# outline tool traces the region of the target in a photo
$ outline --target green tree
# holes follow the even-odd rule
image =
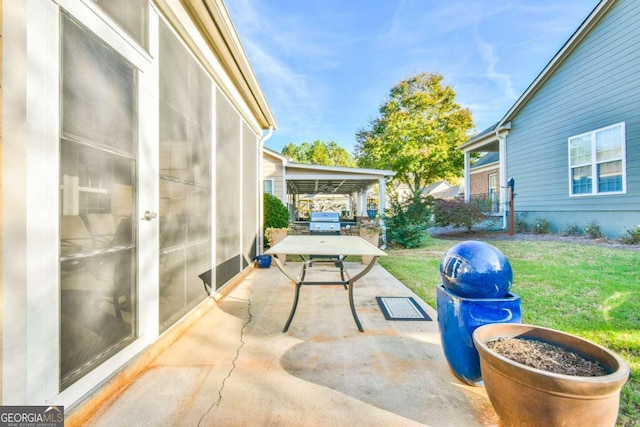
[[[431,204],[434,199],[430,196],[419,196],[413,199],[407,199],[400,197],[397,193],[392,191],[389,196],[389,203],[384,215],[385,222],[387,229],[387,239],[390,244],[407,248],[419,247],[422,243],[425,233],[428,229],[431,210]]]
[[[464,155],[457,147],[468,140],[470,131],[474,126],[470,110],[462,107],[455,102],[456,93],[452,87],[443,85],[443,75],[436,73],[421,73],[397,83],[391,90],[387,100],[379,109],[379,116],[370,120],[370,129],[360,129],[356,136],[356,159],[360,167],[394,170],[396,174],[393,181],[406,184],[410,188],[412,199],[417,200],[422,189],[429,184],[442,180],[449,180],[461,176],[464,168]]]
[[[288,144],[282,149],[281,153],[299,163],[321,165],[355,167],[356,162],[349,152],[334,142],[327,143],[317,140],[313,143],[305,142],[299,145],[292,143]]]
[[[289,212],[285,204],[275,196],[268,193],[264,193],[263,207],[264,217],[264,225],[265,229],[270,228],[287,228],[289,225]]]

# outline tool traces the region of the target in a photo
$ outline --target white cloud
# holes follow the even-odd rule
[[[485,74],[488,79],[496,84],[501,90],[503,96],[508,99],[515,100],[518,95],[514,89],[510,74],[506,73],[502,73],[498,71],[499,58],[495,54],[492,45],[477,38],[477,45],[486,68],[485,69]]]

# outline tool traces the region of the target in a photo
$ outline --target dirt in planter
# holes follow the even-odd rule
[[[600,363],[589,360],[572,351],[544,342],[538,340],[519,338],[501,338],[496,340],[487,342],[487,346],[497,353],[509,359],[527,366],[537,369],[559,374],[590,377],[608,375],[607,371]]]

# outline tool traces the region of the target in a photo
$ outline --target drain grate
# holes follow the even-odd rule
[[[387,320],[415,320],[430,321],[431,319],[415,300],[411,297],[376,297],[379,305],[384,315]]]

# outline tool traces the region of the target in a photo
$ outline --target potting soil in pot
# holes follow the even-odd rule
[[[518,338],[501,338],[496,340],[487,342],[487,347],[499,354],[514,361],[533,368],[564,375],[594,377],[610,374],[601,364],[587,359],[574,352],[538,340]]]

